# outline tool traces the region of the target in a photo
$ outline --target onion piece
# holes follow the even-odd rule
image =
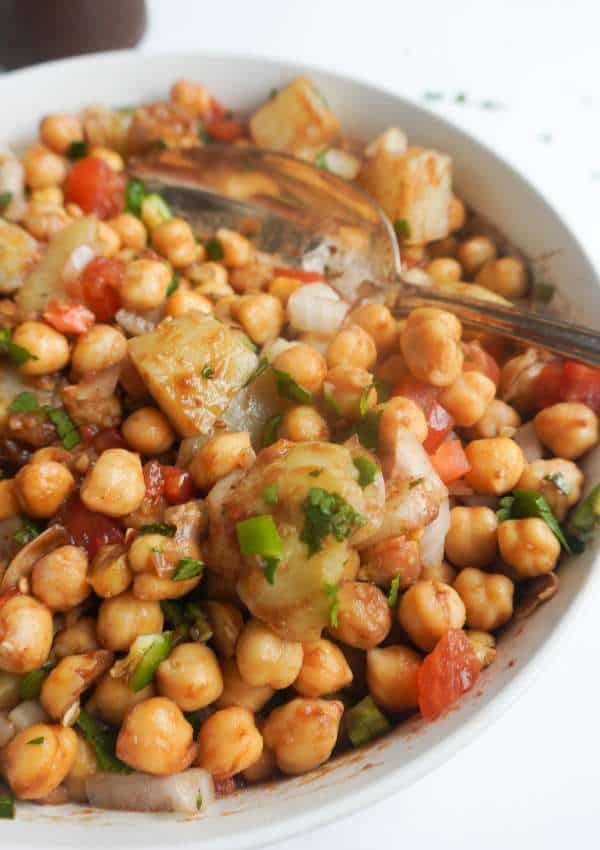
[[[315,284],[308,284],[297,289],[289,298],[287,306],[287,313],[290,323],[295,330],[329,336],[336,332],[344,320],[350,306],[340,299],[337,293],[330,287],[324,284]]]
[[[39,702],[35,700],[28,700],[22,702],[11,711],[8,715],[8,720],[14,725],[16,732],[35,724],[48,722],[49,719],[47,714]]]
[[[213,779],[209,772],[196,767],[164,778],[136,772],[129,775],[117,775],[113,773],[97,773],[87,778],[86,783],[87,796],[90,804],[102,808],[132,811],[169,812],[195,813],[206,809],[214,799],[215,795]]]
[[[8,715],[4,712],[0,712],[0,747],[4,747],[14,736],[16,733],[15,725],[9,719]]]
[[[36,562],[54,550],[70,542],[70,538],[65,529],[59,525],[54,525],[49,528],[23,547],[12,560],[2,578],[0,585],[0,592],[16,587],[22,578],[28,578]]]
[[[531,463],[535,461],[543,458],[544,454],[543,446],[536,433],[533,420],[517,428],[512,438],[520,447],[527,463]]]
[[[280,337],[266,343],[263,347],[261,353],[261,357],[264,357],[271,364],[280,354],[289,349],[298,345],[298,341],[290,341]]]
[[[339,148],[328,148],[322,155],[322,160],[326,170],[345,180],[352,180],[356,178],[360,170],[361,164],[359,159],[353,155]]]
[[[116,312],[115,319],[118,325],[130,336],[140,336],[144,334],[152,332],[156,328],[156,323],[128,310],[121,308]]]
[[[63,282],[68,283],[77,279],[83,270],[96,255],[95,249],[89,244],[81,244],[72,251],[63,268],[62,273],[62,278]]]
[[[439,566],[443,559],[445,540],[450,524],[450,509],[448,499],[441,501],[437,516],[424,530],[419,542],[420,554],[420,559],[423,566],[432,568]]]

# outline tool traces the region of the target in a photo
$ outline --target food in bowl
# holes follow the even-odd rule
[[[0,259],[2,382],[0,653],[0,766],[7,787],[0,814],[12,817],[15,798],[53,804],[73,800],[110,808],[195,811],[247,784],[314,770],[344,748],[362,746],[417,712],[430,722],[452,708],[494,658],[496,634],[515,616],[524,615],[557,591],[560,553],[578,550],[600,516],[600,490],[586,483],[578,463],[598,442],[599,371],[487,335],[468,334],[451,313],[421,308],[399,322],[382,303],[349,303],[326,268],[290,267],[254,248],[251,233],[218,230],[202,243],[184,218],[127,172],[128,157],[159,147],[252,142],[309,159],[372,192],[394,222],[404,262],[419,282],[496,298],[522,298],[531,284],[523,258],[505,254],[452,193],[450,157],[409,145],[400,129],[390,128],[365,147],[343,137],[336,117],[309,81],[301,78],[270,97],[246,123],[227,113],[202,85],[179,80],[168,101],[122,110],[91,106],[81,115],[44,116],[39,141],[18,156],[5,152],[0,163]]]

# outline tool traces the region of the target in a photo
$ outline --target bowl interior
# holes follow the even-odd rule
[[[347,133],[366,140],[391,125],[403,127],[412,142],[450,153],[454,161],[455,184],[461,197],[490,220],[572,299],[577,312],[590,324],[600,324],[600,293],[597,276],[580,245],[539,193],[527,181],[483,146],[429,111],[379,89],[337,75],[278,61],[212,54],[147,56],[133,53],[111,53],[51,64],[0,77],[0,100],[4,107],[0,124],[0,144],[31,139],[41,115],[54,111],[73,110],[95,102],[122,106],[165,97],[172,80],[185,76],[203,82],[230,107],[246,111],[261,103],[271,88],[281,86],[299,74],[308,73],[323,91]],[[80,847],[82,843],[101,848],[129,847],[142,836],[146,847],[192,845],[219,850],[260,846],[354,811],[411,783],[445,759],[492,722],[526,685],[541,659],[573,613],[573,608],[600,569],[592,569],[598,544],[561,570],[561,592],[526,621],[515,623],[500,643],[497,660],[455,712],[433,724],[408,723],[371,747],[351,753],[310,775],[243,792],[217,803],[206,816],[196,819],[74,809],[20,806],[17,820],[2,827],[5,846]],[[600,453],[589,459],[590,478],[600,476]]]

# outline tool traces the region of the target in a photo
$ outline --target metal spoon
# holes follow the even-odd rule
[[[448,293],[430,286],[416,285],[406,281],[394,229],[380,206],[357,186],[290,155],[244,146],[209,145],[203,147],[156,152],[131,162],[130,172],[152,189],[160,191],[173,209],[187,217],[199,234],[208,237],[220,226],[250,234],[257,249],[282,256],[282,261],[295,265],[312,252],[325,256],[334,273],[333,285],[351,302],[365,296],[372,300],[384,300],[400,316],[418,307],[433,305],[453,311],[467,328],[495,333],[596,366],[600,366],[600,333],[594,329],[488,301]]]

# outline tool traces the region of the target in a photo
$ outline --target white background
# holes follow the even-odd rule
[[[151,25],[142,48],[151,52],[178,49],[223,49],[303,61],[360,77],[422,102],[425,92],[440,92],[445,98],[427,104],[491,144],[548,192],[600,262],[600,6],[596,0],[520,0],[499,2],[370,0],[358,3],[354,0],[230,0],[216,3],[193,0],[154,0],[151,4]],[[368,850],[380,846],[434,850],[521,850],[564,850],[565,846],[585,850],[600,847],[600,629],[593,599],[589,601],[559,652],[526,695],[491,729],[452,761],[404,792],[356,816],[277,846],[281,850],[332,850]],[[483,108],[486,99],[504,108]],[[454,102],[459,93],[466,94],[466,103]]]

